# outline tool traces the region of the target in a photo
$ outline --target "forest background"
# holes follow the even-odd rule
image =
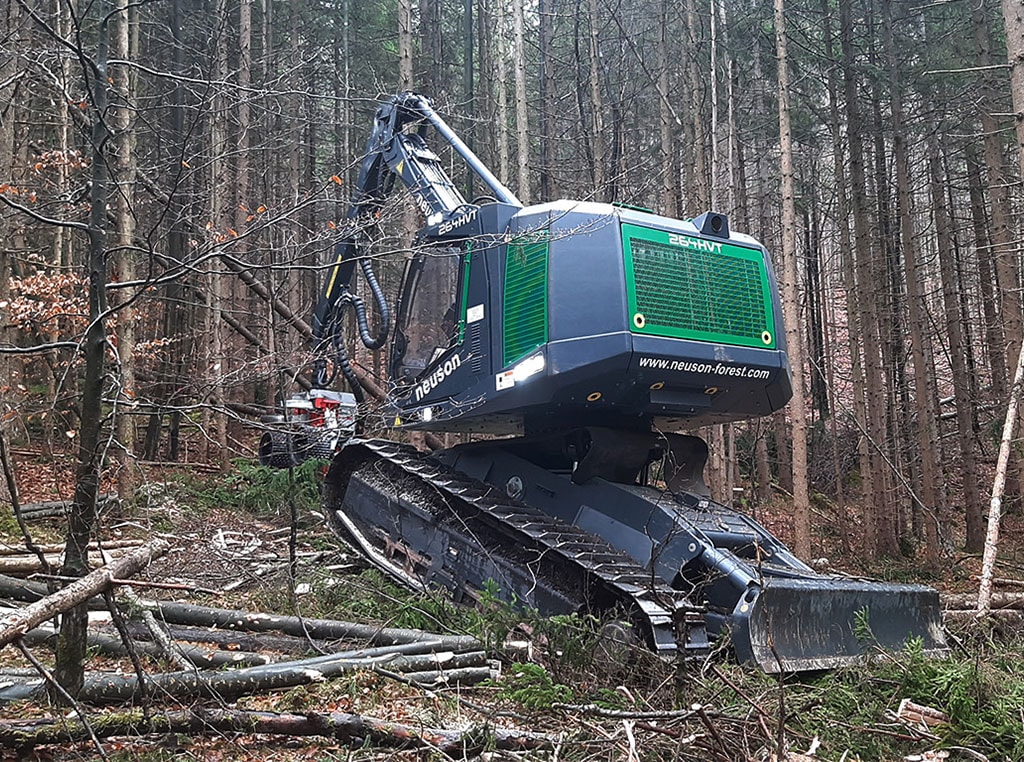
[[[942,2],[653,0],[422,1],[167,0],[163,2],[4,0],[0,39],[0,389],[4,438],[78,454],[75,502],[82,538],[90,532],[102,476],[130,498],[144,461],[219,462],[253,454],[253,421],[291,391],[309,363],[307,319],[334,244],[345,232],[350,189],[378,101],[403,88],[422,92],[493,171],[527,203],[564,197],[623,203],[687,218],[715,208],[774,252],[793,321],[790,341],[799,405],[768,419],[704,431],[713,448],[708,477],[717,495],[755,511],[774,494],[796,495],[796,550],[816,555],[823,543],[869,557],[904,553],[934,564],[949,548],[981,549],[985,500],[1022,337],[1019,125],[1024,97],[1024,21],[1019,3],[970,0]],[[400,191],[378,219],[372,249],[386,291],[394,294],[411,245],[409,195]],[[384,357],[352,346],[357,366],[386,387]],[[1020,496],[1020,476],[1011,468],[1008,494]]]

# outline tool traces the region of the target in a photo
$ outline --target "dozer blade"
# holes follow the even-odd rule
[[[762,588],[751,587],[735,607],[728,624],[739,661],[753,663],[768,673],[820,670],[858,663],[875,648],[898,652],[912,638],[919,638],[927,655],[941,656],[947,653],[942,627],[938,592],[925,586],[893,584],[833,576],[815,576],[810,578],[766,577]]]

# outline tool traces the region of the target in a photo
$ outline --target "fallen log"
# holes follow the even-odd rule
[[[144,540],[126,539],[121,539],[101,542],[90,542],[88,548],[90,552],[115,550],[127,548],[139,547],[144,544]],[[32,553],[32,550],[23,544],[13,545],[4,543],[0,548],[0,556],[7,556]],[[65,543],[37,543],[35,547],[47,554],[58,554],[63,552],[65,548]]]
[[[0,647],[6,646],[46,620],[86,600],[109,587],[112,579],[132,576],[144,568],[154,559],[166,553],[170,546],[166,540],[156,539],[141,547],[130,550],[120,559],[89,574],[55,593],[39,600],[12,614],[0,619]]]
[[[334,654],[302,660],[216,672],[185,671],[148,675],[144,684],[151,695],[159,694],[178,701],[187,701],[202,697],[233,700],[241,696],[295,687],[323,681],[360,670],[371,670],[379,666],[398,673],[442,670],[449,666],[454,670],[487,665],[484,651],[470,654],[436,653],[409,653],[418,650],[437,647],[437,642],[406,644]],[[108,673],[87,675],[77,699],[80,703],[98,705],[130,702],[140,699],[142,687],[137,677]],[[36,699],[45,695],[46,685],[43,680],[34,680],[0,689],[0,702]],[[488,671],[483,677],[497,677],[497,672]]]
[[[181,603],[149,601],[142,599],[141,605],[153,611],[164,624],[198,628],[196,632],[205,630],[213,643],[218,638],[226,638],[226,632],[253,633],[268,633],[278,631],[306,643],[311,639],[318,645],[318,641],[357,641],[380,645],[411,643],[420,640],[441,641],[445,649],[458,650],[479,647],[479,641],[470,636],[442,635],[413,629],[391,628],[335,620],[311,619],[263,613],[220,609]],[[0,574],[0,597],[30,602],[38,601],[47,594],[45,585]],[[90,602],[90,608],[107,609],[101,598]],[[273,646],[268,639],[266,647],[287,652],[293,652],[283,644]],[[242,645],[253,641],[239,641],[238,646],[257,651],[257,645]],[[190,639],[182,634],[181,639]]]
[[[45,597],[51,593],[44,584],[6,575],[0,573],[0,597],[32,603]],[[97,605],[106,608],[105,603],[100,599]]]
[[[983,618],[1000,625],[1024,625],[1024,611],[1016,609],[992,609],[985,614]],[[945,610],[942,614],[944,624],[948,626],[952,625],[959,626],[972,626],[978,622],[978,613],[976,609],[964,609],[962,610]]]
[[[991,581],[993,586],[1014,587],[1019,588],[1024,587],[1024,580],[1015,578],[993,577]],[[978,575],[971,575],[970,579],[975,582],[979,581]]]
[[[275,659],[263,654],[246,651],[228,651],[204,648],[188,644],[174,643],[175,650],[190,664],[201,669],[213,669],[225,667],[242,667],[271,664]],[[122,657],[130,654],[127,647],[119,636],[108,633],[89,631],[87,635],[87,646],[105,655]],[[28,631],[22,638],[27,645],[42,645],[52,643],[57,634],[52,627],[42,626]],[[155,659],[164,658],[165,654],[163,646],[150,642],[132,642],[137,652]]]
[[[73,503],[69,500],[60,500],[25,504],[20,506],[20,510],[24,518],[29,519],[43,518],[55,516],[64,516]],[[110,493],[97,496],[97,509],[103,509],[118,502],[118,495],[114,493]]]
[[[0,555],[0,573],[8,575],[31,574],[45,570],[39,557],[33,555],[23,554],[21,555]],[[90,550],[87,557],[91,568],[98,568],[111,559],[118,558],[124,555],[124,549],[111,549],[108,553],[105,548],[103,553],[97,550]],[[49,553],[43,555],[49,569],[55,569],[60,567],[63,561],[63,555],[59,553]]]
[[[338,650],[337,642],[319,641],[288,635],[277,635],[266,633],[253,634],[242,631],[232,631],[182,625],[168,625],[164,628],[173,640],[195,643],[208,643],[222,649],[249,651],[269,650],[287,654],[304,656],[312,652],[321,654]],[[142,623],[127,622],[127,629],[135,640],[149,640],[151,636],[149,629]]]
[[[231,733],[279,735],[297,737],[326,737],[355,748],[367,745],[391,748],[426,748],[461,758],[470,758],[486,750],[517,751],[545,750],[554,748],[557,738],[545,734],[515,729],[496,728],[488,724],[453,730],[406,725],[382,719],[337,712],[280,713],[223,709],[197,710],[150,713],[135,710],[89,717],[92,730],[99,738],[181,733],[188,735]],[[22,748],[47,744],[71,743],[90,739],[89,729],[79,721],[62,717],[0,722],[0,745],[4,748]]]
[[[992,593],[989,606],[993,609],[1013,609],[1024,610],[1024,593],[1002,592]],[[977,609],[977,594],[972,593],[968,594],[949,594],[942,597],[943,607],[950,610],[958,610]]]
[[[266,613],[219,609],[172,602],[159,602],[149,601],[142,604],[151,609],[166,623],[258,632],[277,630],[289,635],[324,640],[354,640],[365,641],[375,645],[392,645],[415,642],[421,640],[442,641],[445,649],[460,650],[479,646],[479,641],[469,636],[443,636],[419,630],[383,627],[332,620],[293,617]]]
[[[433,689],[455,685],[472,685],[488,679],[493,679],[497,677],[496,671],[486,666],[477,667],[463,667],[441,670],[434,670],[400,673],[395,673],[385,669],[376,669],[380,674],[397,678],[422,688]]]

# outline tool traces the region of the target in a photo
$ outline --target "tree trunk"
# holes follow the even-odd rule
[[[881,343],[878,327],[878,311],[874,290],[881,281],[878,275],[871,243],[862,135],[864,127],[858,100],[857,81],[854,69],[853,28],[850,0],[840,0],[839,7],[841,24],[840,35],[843,57],[843,69],[850,155],[850,179],[852,187],[852,214],[854,222],[855,271],[857,282],[857,310],[861,317],[860,348],[863,352],[865,385],[864,393],[865,405],[866,471],[862,476],[865,500],[863,521],[866,553],[870,556],[894,553],[896,537],[884,530],[891,510],[887,502],[880,452],[886,442],[884,419],[885,391],[882,387],[883,373],[879,354]]]
[[[524,0],[515,0],[513,4],[514,47],[514,73],[517,139],[518,197],[525,204],[529,204],[531,199],[529,126],[528,119],[528,98],[526,84],[526,65],[524,19]]]
[[[935,370],[926,363],[926,339],[928,331],[925,303],[918,265],[917,239],[911,205],[912,197],[910,167],[904,121],[897,51],[893,35],[892,7],[886,5],[883,9],[883,33],[889,72],[889,86],[893,125],[894,156],[900,213],[900,240],[904,263],[917,414],[917,453],[920,458],[920,504],[924,534],[924,557],[931,565],[937,562],[939,553],[938,508],[935,487],[939,480],[940,471],[936,406],[927,379]]]
[[[233,208],[237,208],[236,197],[231,191],[229,154],[235,150],[228,133],[228,100],[224,84],[228,76],[228,14],[226,0],[214,0],[212,11],[213,34],[212,45],[214,91],[209,116],[209,217],[215,237],[224,247],[230,247],[234,256],[244,259],[234,240],[242,228],[237,225]],[[224,357],[221,328],[221,290],[223,281],[218,262],[214,259],[204,280],[203,333],[207,340],[201,343],[203,366],[201,372],[207,380],[209,391],[209,404],[203,406],[201,425],[205,431],[213,433],[203,438],[206,457],[227,465],[224,401],[224,374],[221,367]]]
[[[992,36],[985,10],[986,2],[982,1],[973,5],[975,40],[978,56],[977,63],[982,72],[979,112],[984,143],[984,155],[988,178],[987,187],[991,204],[991,242],[999,281],[1008,368],[1016,366],[1016,353],[1024,335],[1021,300],[1019,289],[1018,250],[1014,238],[1009,193],[1010,181],[1005,172],[1001,126],[995,114],[1001,111],[993,69],[997,62],[991,52]],[[1007,43],[1007,53],[1010,66],[1010,83],[1019,149],[1024,141],[1024,23],[1022,8],[1012,0],[1003,0],[1003,12]],[[1024,154],[1019,158],[1024,163]]]
[[[686,42],[684,46],[683,53],[689,84],[690,95],[689,104],[690,109],[686,123],[686,143],[693,153],[691,158],[685,164],[688,170],[687,185],[691,195],[688,200],[690,207],[699,210],[709,209],[710,199],[706,161],[704,120],[702,106],[705,94],[698,55],[701,41],[700,24],[694,0],[686,0],[684,5],[687,27]]]
[[[0,177],[6,182],[13,180],[15,161],[15,124],[19,117],[15,82],[18,59],[12,55],[0,56],[0,82],[10,83],[0,87],[0,113],[6,116],[0,120]],[[12,274],[12,257],[14,220],[12,211],[0,203],[0,302],[8,302],[10,298],[10,281]],[[13,51],[19,49],[21,40],[20,25],[20,6],[16,3],[6,3],[0,14],[0,23],[7,30],[7,43]],[[0,375],[10,387],[16,388],[20,380],[15,374],[16,361],[9,354],[0,354]],[[7,319],[0,322],[0,345],[13,346],[13,328]]]
[[[990,504],[979,592],[978,609],[979,613],[987,612],[991,590],[991,583],[997,551],[1003,489],[1005,484],[1011,444],[1024,378],[1024,340],[1016,349],[1017,361],[1013,384],[1009,398]],[[1019,161],[1024,169],[1024,7],[1013,0],[1003,0],[1002,8],[1007,41],[1007,55],[1010,68],[1010,82]],[[1019,296],[1016,292],[1017,285],[1015,281],[1012,285],[1013,296],[1018,300],[1015,311],[1009,316],[1019,328]],[[1008,259],[1009,251],[996,249],[1000,261]],[[1004,325],[1008,339],[1012,337],[1013,325]],[[1012,263],[1016,263],[1016,249],[1014,245]],[[995,204],[993,200],[993,224],[995,228]],[[1006,289],[1008,284],[1001,282],[1001,288]]]
[[[960,451],[960,470],[963,483],[963,499],[966,524],[966,549],[970,552],[979,552],[984,544],[983,512],[977,484],[978,477],[974,447],[974,435],[972,413],[973,401],[970,388],[970,374],[966,364],[964,339],[960,317],[960,306],[957,291],[958,279],[954,258],[951,225],[946,203],[938,146],[933,144],[929,152],[931,194],[937,241],[950,360],[952,367],[957,426],[957,439]],[[937,523],[939,516],[928,516],[929,524]]]
[[[114,167],[117,190],[115,198],[117,253],[115,260],[115,279],[123,283],[135,280],[135,255],[133,249],[135,234],[135,210],[133,206],[136,182],[136,138],[133,114],[138,75],[131,66],[120,66],[112,72],[113,85],[117,92],[119,102],[114,114],[116,138]],[[132,500],[136,480],[135,467],[135,416],[130,412],[136,409],[135,332],[136,311],[129,292],[121,291],[118,298],[117,334],[118,338],[117,357],[120,368],[120,386],[118,398],[122,410],[116,418],[118,449],[118,493],[126,500]],[[113,17],[113,51],[115,58],[125,61],[136,60],[139,44],[138,9],[124,2]]]
[[[792,456],[794,547],[796,555],[807,558],[811,552],[810,507],[807,474],[807,430],[803,376],[803,355],[796,245],[796,219],[792,140],[790,116],[787,45],[784,0],[774,0],[775,34],[778,78],[779,118],[782,188],[782,210],[783,304],[787,349],[793,374],[793,395],[789,408],[792,425]]]
[[[967,145],[965,149],[973,234],[979,274],[980,297],[984,316],[986,354],[994,399],[1001,400],[1006,398],[1007,389],[1005,344],[998,312],[999,297],[996,291],[995,274],[988,218],[986,211],[980,164],[973,146]]]
[[[106,271],[109,188],[109,155],[110,125],[107,119],[108,100],[109,0],[99,0],[96,11],[99,20],[90,99],[91,139],[91,168],[90,213],[88,223],[88,260],[86,272],[88,283],[89,322],[83,342],[85,369],[80,410],[79,444],[73,504],[69,513],[64,564],[61,575],[80,578],[88,572],[88,547],[96,519],[101,467],[105,448],[103,433],[103,397],[107,343],[105,325],[107,276]],[[68,694],[75,696],[82,685],[86,647],[87,608],[79,604],[66,613],[61,622],[61,633],[56,654],[55,679]]]
[[[660,141],[662,184],[662,208],[665,215],[674,217],[682,213],[679,195],[679,158],[675,132],[675,115],[672,111],[669,96],[671,89],[671,76],[669,42],[669,0],[660,0],[658,8],[658,41],[657,46],[660,131]]]
[[[507,47],[504,43],[508,24],[505,14],[506,10],[504,0],[496,0],[495,39],[494,52],[496,61],[497,79],[495,84],[497,96],[496,106],[498,174],[503,183],[509,183],[511,174],[510,163],[510,142],[509,127],[510,119],[508,105],[507,78]]]
[[[1018,359],[1006,412],[990,500],[977,603],[977,611],[981,616],[990,610],[992,596],[992,582],[998,549],[1002,501],[1015,426],[1017,422],[1021,395],[1024,388],[1024,343],[1018,349],[1017,355]],[[1020,29],[1024,33],[1024,25]]]
[[[599,37],[599,18],[597,0],[588,0],[588,51],[589,73],[588,81],[591,117],[593,152],[592,174],[594,190],[594,200],[607,201],[605,188],[606,182],[607,152],[604,119],[604,105],[601,90],[601,53]]]

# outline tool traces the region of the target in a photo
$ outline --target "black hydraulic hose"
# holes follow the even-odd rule
[[[340,333],[336,332],[334,335],[335,357],[336,372],[339,370],[348,383],[356,400],[357,404],[362,404],[365,399],[365,395],[363,387],[356,374],[349,360],[348,353]]]
[[[353,305],[356,311],[357,323],[363,344],[370,349],[380,349],[385,343],[389,333],[391,316],[385,295],[378,282],[370,260],[362,258],[360,265],[364,277],[373,297],[379,315],[380,327],[377,337],[370,336],[364,307],[362,301],[353,295]]]

